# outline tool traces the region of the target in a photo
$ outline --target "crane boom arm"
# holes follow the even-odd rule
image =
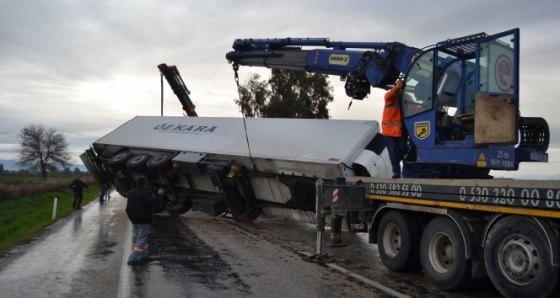
[[[188,117],[196,117],[198,116],[195,110],[195,106],[189,96],[190,92],[183,81],[178,70],[176,66],[167,66],[164,62],[164,64],[157,65],[161,73],[166,79],[181,103],[182,107]]]
[[[377,87],[387,89],[396,81],[400,74],[405,72],[411,63],[412,57],[421,50],[396,42],[385,43],[381,42],[333,42],[325,38],[288,38],[284,39],[239,39],[234,42],[232,51],[226,54],[226,59],[236,67],[240,65],[249,66],[262,66],[274,69],[295,70],[341,76],[341,80],[346,80],[345,88],[347,95],[355,99],[362,99],[369,93],[370,87]],[[314,49],[307,49],[303,47],[323,47]]]

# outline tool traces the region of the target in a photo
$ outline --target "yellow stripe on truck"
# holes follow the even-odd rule
[[[421,200],[403,197],[398,197],[378,195],[370,195],[366,198],[378,201],[394,202],[428,206],[432,207],[451,208],[471,210],[487,212],[513,214],[535,216],[541,217],[560,218],[560,211],[550,211],[546,210],[522,208],[502,206],[492,205],[488,205],[443,201],[424,199]]]

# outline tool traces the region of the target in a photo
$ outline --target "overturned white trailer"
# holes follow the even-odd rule
[[[217,215],[229,211],[237,220],[252,220],[263,211],[271,213],[289,209],[298,209],[300,216],[315,210],[315,181],[319,178],[328,181],[341,177],[361,176],[388,177],[391,173],[388,155],[376,121],[299,119],[184,117],[137,116],[95,142],[81,157],[89,171],[99,183],[113,184],[124,197],[133,186],[134,176],[146,175],[153,191],[163,187],[170,196],[166,208],[173,214],[183,213],[191,209]]]

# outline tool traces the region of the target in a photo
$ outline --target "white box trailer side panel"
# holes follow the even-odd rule
[[[379,131],[379,126],[376,121],[342,120],[298,119],[247,118],[244,123],[244,118],[181,117],[137,116],[94,143],[98,145],[120,146],[130,148],[140,148],[148,150],[185,151],[232,156],[248,157],[249,153],[248,143],[253,158],[329,164],[337,164],[344,163],[350,165],[363,149]],[[247,130],[248,142],[245,134],[245,125]]]

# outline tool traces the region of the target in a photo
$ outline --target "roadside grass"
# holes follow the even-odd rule
[[[69,188],[69,185],[74,178],[55,178],[44,181],[37,180],[26,177],[22,179],[11,177],[11,180],[7,179],[0,179],[0,256],[15,245],[29,241],[33,235],[61,218],[66,216],[74,211],[72,207],[73,201],[73,194]],[[98,198],[99,192],[98,186],[90,179],[83,179],[89,186],[85,191],[82,206]],[[57,199],[57,205],[56,216],[53,221],[52,216],[55,196]]]

